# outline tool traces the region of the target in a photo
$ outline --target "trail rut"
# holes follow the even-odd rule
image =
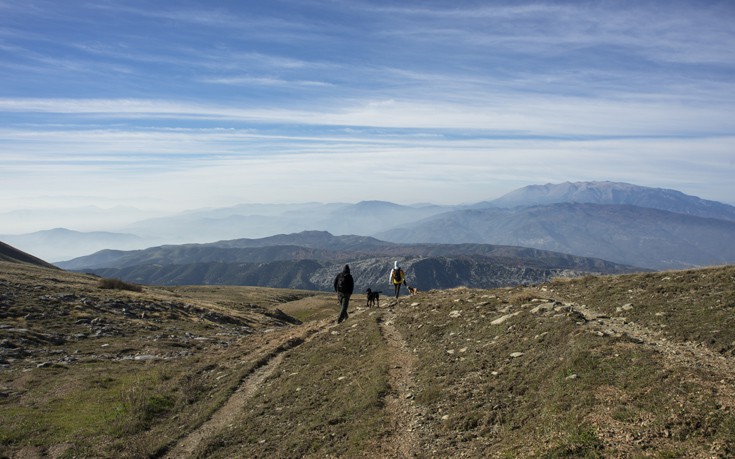
[[[403,337],[394,325],[395,315],[394,308],[390,307],[378,318],[381,333],[385,340],[389,350],[388,373],[389,384],[391,391],[385,398],[385,411],[390,430],[378,447],[379,457],[409,458],[417,457],[420,447],[417,429],[421,426],[422,415],[414,402],[414,397],[412,375],[415,362],[415,358]]]
[[[180,439],[175,446],[166,453],[163,457],[167,459],[177,459],[185,457],[192,457],[200,444],[232,425],[234,421],[263,383],[276,369],[282,361],[285,353],[311,340],[317,335],[326,332],[335,326],[331,321],[324,320],[318,322],[290,329],[273,343],[253,351],[261,355],[251,371],[244,379],[224,405],[215,412],[209,419],[196,429]]]

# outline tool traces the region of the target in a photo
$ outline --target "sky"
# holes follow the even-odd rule
[[[377,199],[400,203],[460,204],[490,200],[525,185],[600,180],[674,189],[706,199],[735,203],[735,1],[464,1],[272,0],[266,1],[0,0],[0,235],[14,230],[22,210],[47,210],[50,218],[75,209],[102,209],[122,213],[133,208],[149,214],[251,203],[352,202]],[[38,225],[60,226],[49,220]]]

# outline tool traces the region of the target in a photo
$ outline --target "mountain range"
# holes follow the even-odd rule
[[[676,269],[699,266],[726,264],[735,262],[735,222],[699,217],[637,206],[564,203],[507,209],[460,210],[443,214],[379,234],[380,238],[396,242],[414,241],[456,243],[468,241],[523,246],[574,254],[581,256],[601,258],[619,263],[654,269]]]
[[[581,182],[573,183],[567,182],[559,184],[533,185],[521,188],[492,201],[477,204],[472,208],[495,207],[509,208],[548,205],[564,203],[581,203],[605,205],[623,205],[654,209],[699,217],[719,219],[735,222],[735,207],[733,206],[688,195],[676,190],[644,187],[625,183],[607,182]]]
[[[64,269],[88,272],[139,283],[163,285],[210,284],[235,285],[253,285],[282,288],[322,290],[331,290],[334,277],[346,263],[351,266],[357,290],[388,288],[388,273],[396,260],[406,271],[408,284],[422,290],[468,286],[486,288],[542,282],[555,277],[573,277],[585,273],[619,273],[632,272],[638,269],[600,260],[529,248],[475,244],[397,244],[362,236],[335,236],[327,232],[310,231],[296,234],[280,235],[259,239],[242,239],[205,244],[170,245],[135,251],[105,251],[57,264]]]
[[[267,238],[275,234],[293,234],[305,231],[325,231],[338,236],[354,235],[369,236],[385,241],[403,244],[433,243],[509,245],[533,248],[607,260],[620,264],[655,270],[735,263],[735,207],[690,196],[675,190],[652,188],[613,182],[568,182],[559,184],[531,185],[511,192],[495,200],[455,206],[422,205],[401,205],[380,201],[367,201],[356,203],[314,203],[273,205],[247,204],[223,208],[193,210],[173,216],[144,220],[121,227],[116,232],[88,233],[59,229],[31,234],[4,236],[0,239],[37,256],[56,262],[94,253],[100,249],[132,250],[169,244],[208,243],[219,241]],[[212,262],[227,262],[229,255],[217,260],[211,254],[207,259]]]

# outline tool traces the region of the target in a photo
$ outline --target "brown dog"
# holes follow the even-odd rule
[[[418,292],[417,288],[408,286],[409,294],[411,296],[413,296],[417,294]]]

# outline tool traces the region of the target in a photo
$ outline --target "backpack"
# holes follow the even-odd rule
[[[404,276],[402,269],[398,268],[400,269],[394,269],[393,272],[392,279],[394,283],[399,284],[403,282]]]
[[[337,291],[341,293],[350,294],[352,293],[354,286],[354,281],[350,273],[346,273],[342,272],[337,276],[336,283]]]

